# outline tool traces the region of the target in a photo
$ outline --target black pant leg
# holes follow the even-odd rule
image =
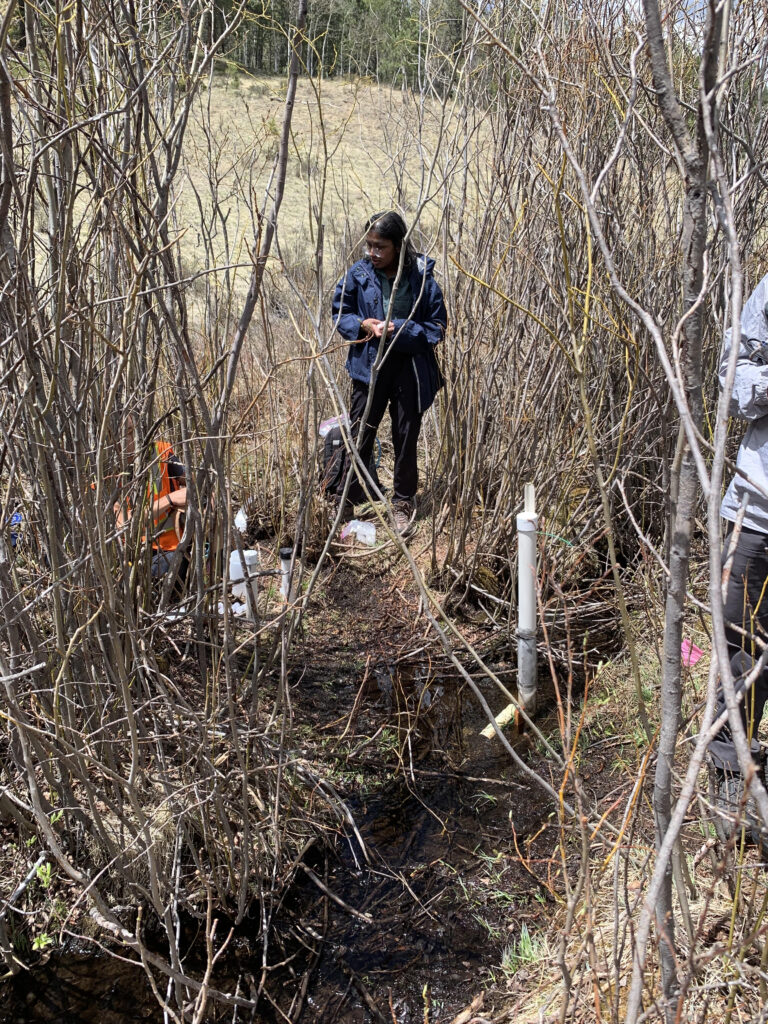
[[[768,641],[768,533],[743,529],[733,555],[724,608],[730,663],[738,693],[743,689],[743,681],[760,655],[760,649],[749,634]],[[757,676],[741,706],[741,717],[748,737],[752,737],[752,751],[755,756],[760,752],[756,737],[768,697],[768,665]],[[717,765],[738,771],[738,761],[730,729],[726,723],[709,745],[710,754]],[[724,698],[721,691],[717,699],[716,716],[725,710]],[[724,556],[729,546],[730,533],[724,545]],[[744,636],[733,627],[743,628],[748,635]]]
[[[418,488],[418,445],[422,416],[418,409],[418,388],[412,359],[403,356],[398,367],[390,402],[390,411],[395,458],[394,471],[394,499],[412,501]]]
[[[380,375],[378,379],[364,428],[360,431],[360,425],[368,398],[369,386],[353,379],[350,403],[351,436],[356,440],[363,465],[369,465],[372,455],[377,430],[386,411],[389,394],[386,386],[387,380],[382,380]],[[355,476],[350,486],[349,499],[355,504],[366,500],[366,495],[359,481]]]

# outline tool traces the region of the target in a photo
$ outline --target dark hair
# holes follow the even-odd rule
[[[371,231],[392,242],[398,251],[401,249],[407,232],[407,227],[402,217],[396,211],[384,211],[371,216],[366,223],[366,234]],[[409,238],[405,243],[404,266],[408,267],[416,256],[416,252]]]

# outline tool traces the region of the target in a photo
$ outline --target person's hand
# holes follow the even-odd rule
[[[365,330],[368,337],[372,336],[378,338],[382,338],[385,321],[373,318],[369,318],[361,322],[361,327]],[[388,328],[388,335],[392,334],[394,330],[394,324],[390,321]]]

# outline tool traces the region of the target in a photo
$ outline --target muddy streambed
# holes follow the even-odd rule
[[[274,921],[269,963],[286,965],[270,973],[269,998],[260,1000],[256,1014],[210,1004],[207,1021],[298,1021],[346,1024],[385,1021],[406,1024],[449,1020],[489,985],[504,990],[503,952],[519,935],[523,922],[532,927],[547,915],[547,894],[519,859],[527,838],[539,832],[552,809],[541,793],[518,775],[497,742],[478,737],[485,720],[474,700],[463,694],[457,679],[429,680],[416,669],[396,670],[384,663],[369,673],[369,682],[361,690],[359,677],[336,685],[334,704],[352,714],[357,703],[369,721],[355,721],[356,734],[379,736],[353,758],[344,747],[345,770],[335,782],[353,814],[366,851],[351,834],[312,850]],[[55,953],[43,964],[0,985],[0,1023],[35,1022],[119,1024],[164,1018],[142,971],[121,960],[72,947]],[[250,996],[261,975],[261,947],[257,922],[241,927],[212,983],[217,989]],[[306,735],[317,723],[320,710],[328,717],[328,686],[306,677],[301,681]],[[499,697],[487,694],[497,710]]]

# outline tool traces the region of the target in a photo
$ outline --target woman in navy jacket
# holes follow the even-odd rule
[[[444,383],[433,350],[444,335],[448,321],[442,293],[433,276],[434,261],[416,253],[405,238],[408,229],[399,214],[391,212],[374,215],[367,223],[366,256],[355,263],[337,285],[333,303],[335,329],[351,343],[346,366],[352,381],[350,412],[353,436],[357,434],[370,390],[372,369],[381,350],[382,356],[377,367],[370,410],[358,444],[362,464],[368,465],[378,427],[389,405],[395,458],[393,507],[397,529],[404,534],[414,519],[414,497],[418,486],[417,445],[422,417]],[[353,503],[364,500],[364,491],[357,480],[352,480],[348,499]],[[397,281],[402,249],[403,269]]]

